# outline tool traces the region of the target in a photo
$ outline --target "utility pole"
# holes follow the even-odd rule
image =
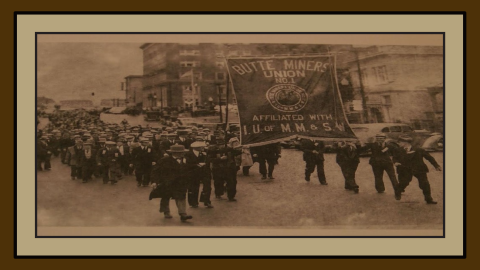
[[[363,81],[362,77],[362,73],[360,63],[358,52],[358,48],[354,50],[355,53],[357,66],[359,79],[360,87],[360,92],[362,100],[362,105],[364,122],[369,122],[368,115],[368,113],[366,105],[366,99]]]

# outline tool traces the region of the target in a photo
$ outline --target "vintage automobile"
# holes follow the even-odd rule
[[[145,118],[144,116],[145,121],[159,121],[161,120],[162,112],[158,111],[147,111],[145,114]]]

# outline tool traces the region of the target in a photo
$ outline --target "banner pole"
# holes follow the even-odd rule
[[[226,95],[226,105],[225,110],[226,108],[225,121],[225,134],[226,136],[226,131],[229,130],[228,124],[229,118],[229,103],[230,83],[230,76],[227,76]],[[225,142],[226,143],[227,143],[226,139]]]

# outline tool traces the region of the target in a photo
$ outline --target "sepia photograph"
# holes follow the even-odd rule
[[[425,45],[410,45],[380,42],[383,36],[379,34],[368,44],[361,35],[342,34],[342,42],[323,42],[322,34],[299,34],[280,43],[273,38],[257,40],[258,35],[204,34],[175,36],[158,34],[140,35],[125,35],[127,41],[109,40],[109,34],[93,35],[72,34],[38,34],[36,47],[36,231],[38,236],[200,236],[409,236],[442,237],[444,233],[444,51],[443,34],[396,34],[410,40],[427,39],[432,41]]]

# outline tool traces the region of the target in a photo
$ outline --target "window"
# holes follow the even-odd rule
[[[200,67],[200,62],[198,61],[181,61],[180,64],[181,67]]]
[[[226,87],[225,85],[221,85],[217,87],[217,92],[219,95],[226,94]]]
[[[367,70],[368,69],[361,69],[361,76],[363,84],[364,85],[368,85],[369,83],[368,75]]]
[[[391,97],[390,95],[387,95],[383,96],[384,100],[384,104],[389,105],[391,105]]]
[[[179,53],[179,55],[186,56],[196,56],[200,55],[200,51],[198,50],[180,50]]]
[[[191,70],[186,71],[180,72],[179,73],[179,78],[183,80],[191,80]],[[194,80],[201,80],[202,78],[202,72],[193,72],[194,76]]]
[[[380,67],[376,67],[372,68],[374,72],[376,79],[377,82],[380,83],[388,82],[388,78],[387,73],[386,66],[378,66]]]
[[[216,63],[216,67],[220,68],[224,68],[225,66],[225,62],[223,61],[217,61]]]
[[[226,78],[226,74],[223,72],[216,72],[216,79],[219,80],[225,80]]]

